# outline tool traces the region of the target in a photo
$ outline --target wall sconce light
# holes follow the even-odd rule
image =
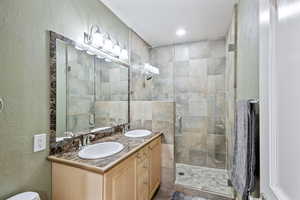
[[[119,42],[116,42],[114,46],[113,47],[112,52],[115,56],[120,57],[121,52],[121,48],[119,44]]]
[[[159,75],[160,73],[159,69],[158,68],[153,66],[148,63],[145,63],[144,65],[144,69],[146,72]]]
[[[121,50],[120,59],[123,60],[128,60],[129,56],[128,57],[128,52],[125,48]]]
[[[100,27],[96,25],[92,25],[90,28],[90,29],[89,33],[84,33],[84,43],[85,43],[92,46],[96,48],[99,48],[103,46],[104,44],[104,40],[105,34],[101,32]]]
[[[112,52],[113,48],[113,43],[109,35],[108,35],[106,39],[104,40],[104,44],[103,49],[109,52]]]

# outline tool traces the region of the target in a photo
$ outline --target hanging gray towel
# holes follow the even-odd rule
[[[251,103],[251,100],[242,100],[237,102],[236,112],[235,135],[235,139],[233,159],[232,176],[232,183],[235,190],[239,193],[243,200],[247,200],[250,193],[253,189],[255,185],[255,178],[258,173],[258,166],[259,164],[257,160],[259,159],[259,140],[258,142],[259,136],[259,126],[258,105]]]

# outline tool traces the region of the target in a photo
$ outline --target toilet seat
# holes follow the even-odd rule
[[[38,193],[32,192],[23,192],[25,193],[21,193],[7,199],[8,200],[40,200]]]

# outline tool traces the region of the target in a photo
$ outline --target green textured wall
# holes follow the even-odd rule
[[[0,200],[16,193],[28,190],[38,191],[42,195],[43,199],[50,199],[51,187],[51,168],[50,164],[46,159],[48,151],[33,153],[33,135],[39,133],[48,133],[48,96],[49,90],[48,67],[48,45],[47,30],[52,30],[62,34],[74,40],[80,39],[89,26],[94,23],[100,25],[117,39],[123,43],[128,44],[129,33],[129,29],[102,4],[97,0],[0,0],[0,97],[4,98],[6,103],[4,112],[0,113]]]
[[[238,7],[238,27],[237,56],[237,99],[240,100],[242,99],[257,98],[259,97],[259,25],[258,10],[259,12],[258,4],[258,0],[240,0]]]

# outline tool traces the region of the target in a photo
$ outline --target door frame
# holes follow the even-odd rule
[[[259,37],[260,35],[259,49],[260,63],[259,61],[260,83],[260,150],[261,148],[260,157],[260,169],[261,173],[260,188],[262,195],[265,199],[276,200],[290,200],[280,186],[277,178],[278,166],[278,140],[277,121],[276,117],[277,112],[276,107],[277,104],[276,99],[277,94],[275,89],[276,87],[276,75],[274,71],[276,64],[276,39],[277,13],[277,0],[259,0]]]

